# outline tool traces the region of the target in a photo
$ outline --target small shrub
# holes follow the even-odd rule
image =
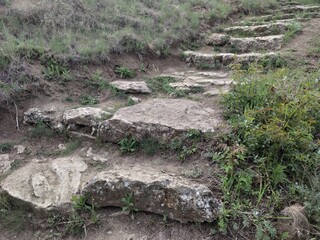
[[[57,133],[54,130],[49,127],[47,123],[43,122],[38,122],[35,127],[31,130],[31,136],[32,138],[47,137],[52,137]]]
[[[121,153],[126,154],[134,152],[137,150],[138,142],[132,137],[127,137],[123,139],[119,142],[120,149]]]
[[[95,98],[91,96],[87,95],[83,96],[80,99],[80,103],[83,105],[94,105],[99,103],[99,101]]]
[[[144,153],[151,156],[155,155],[159,150],[161,147],[161,143],[156,139],[151,137],[147,137],[142,140],[140,146],[143,152]]]
[[[133,213],[138,211],[138,209],[134,206],[133,199],[133,193],[129,193],[131,194],[125,194],[127,195],[120,200],[124,203],[124,206],[122,208],[123,211],[128,211],[129,213]]]
[[[121,78],[134,78],[136,74],[134,71],[129,69],[125,67],[117,67],[114,72],[119,75],[120,75]]]
[[[67,81],[71,80],[70,72],[67,68],[56,61],[52,59],[49,59],[45,64],[45,68],[44,66],[42,73],[43,71],[44,76],[47,80],[54,81],[58,81],[60,80]]]
[[[14,144],[10,142],[3,142],[5,143],[0,143],[0,152],[4,152],[12,150],[14,146]]]

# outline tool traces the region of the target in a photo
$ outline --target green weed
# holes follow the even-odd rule
[[[80,103],[83,105],[94,105],[99,103],[99,101],[95,98],[91,96],[87,95],[83,96],[81,96],[80,99]]]
[[[52,129],[44,122],[38,122],[35,127],[31,130],[30,135],[32,138],[47,137],[52,137],[56,135],[56,132]]]
[[[138,142],[132,137],[127,137],[123,139],[119,142],[119,148],[121,152],[121,153],[125,154],[132,153],[136,151],[138,146]]]
[[[225,95],[223,103],[225,107],[225,115],[231,126],[232,130],[226,142],[231,146],[222,148],[224,157],[217,156],[224,173],[222,180],[222,188],[224,193],[225,211],[221,212],[220,223],[220,229],[226,229],[224,225],[236,218],[246,220],[246,224],[256,226],[256,239],[264,239],[275,237],[276,233],[269,215],[277,214],[277,210],[286,206],[287,201],[292,201],[303,196],[307,193],[311,195],[305,204],[309,206],[309,210],[316,216],[319,210],[315,206],[318,200],[316,184],[311,179],[320,163],[319,142],[316,138],[320,131],[320,115],[318,110],[320,106],[319,95],[319,73],[306,74],[302,71],[295,71],[283,69],[263,73],[262,68],[252,65],[246,70],[237,70],[233,78],[238,82],[229,93]],[[311,217],[315,223],[319,222]],[[260,213],[255,215],[254,210]],[[267,209],[262,208],[267,205]]]
[[[14,146],[14,144],[10,142],[3,142],[5,143],[0,143],[0,152],[6,152],[12,150]]]
[[[129,193],[131,194],[125,194],[127,195],[120,200],[124,203],[124,206],[122,208],[123,211],[127,211],[132,214],[135,212],[139,211],[138,210],[134,205],[133,199],[134,201],[133,193]]]
[[[114,72],[120,76],[122,78],[134,78],[136,74],[134,71],[129,69],[125,67],[117,67]]]

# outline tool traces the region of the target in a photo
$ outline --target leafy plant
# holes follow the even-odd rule
[[[38,122],[35,127],[31,130],[31,136],[32,138],[47,137],[51,137],[55,135],[57,133],[54,130],[49,127],[47,123],[43,122]]]
[[[44,77],[48,80],[54,80],[54,81],[58,80],[62,80],[67,81],[71,80],[71,78],[70,71],[64,66],[53,59],[49,59],[45,64],[45,66],[42,71],[44,75]]]
[[[125,153],[124,154],[135,152],[137,150],[138,142],[132,137],[127,137],[123,139],[119,142],[119,144],[121,153]]]
[[[133,199],[133,193],[129,193],[131,194],[126,194],[121,200],[124,204],[124,206],[122,208],[123,211],[128,211],[129,213],[133,213],[138,211],[138,209],[134,206]]]
[[[92,105],[97,104],[100,102],[97,99],[91,96],[87,95],[83,96],[81,96],[80,99],[80,103],[83,105]]]
[[[3,142],[5,143],[0,143],[0,152],[4,152],[12,150],[14,146],[14,144],[10,142]]]
[[[162,145],[157,139],[150,137],[146,137],[141,141],[140,146],[143,152],[144,153],[151,156],[155,155],[160,148],[163,147],[160,145]]]

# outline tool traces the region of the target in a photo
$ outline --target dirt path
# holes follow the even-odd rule
[[[308,21],[302,24],[302,33],[301,33],[296,36],[290,41],[288,45],[283,48],[283,52],[288,52],[291,56],[292,54],[292,59],[296,59],[295,60],[299,59],[302,63],[303,64],[308,64],[312,66],[316,66],[319,64],[318,59],[313,58],[309,56],[309,52],[312,46],[312,41],[318,37],[319,39],[320,37],[320,18],[316,18]]]

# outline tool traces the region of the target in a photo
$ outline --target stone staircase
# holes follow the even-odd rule
[[[88,150],[85,154],[76,153],[70,157],[48,158],[33,158],[27,164],[12,172],[8,167],[13,161],[13,156],[0,154],[0,159],[5,159],[3,167],[0,163],[0,174],[7,174],[6,178],[0,182],[1,190],[11,198],[42,212],[49,212],[53,210],[63,211],[73,195],[80,193],[88,196],[88,201],[99,207],[117,206],[123,208],[124,202],[120,199],[132,193],[134,206],[140,210],[164,215],[181,222],[211,222],[215,220],[221,204],[218,197],[210,188],[210,183],[206,181],[194,181],[183,176],[176,171],[173,162],[166,162],[159,168],[155,168],[154,162],[137,163],[139,156],[132,156],[129,165],[125,165],[124,158],[108,153],[97,155]],[[147,136],[160,140],[169,140],[195,129],[205,133],[217,134],[221,131],[222,126],[226,124],[217,110],[207,106],[204,102],[178,98],[152,98],[151,91],[145,82],[116,81],[112,85],[125,93],[149,95],[146,100],[135,105],[121,108],[115,112],[92,107],[61,109],[50,109],[32,108],[25,112],[24,122],[31,125],[41,121],[57,131],[65,131],[69,135],[74,137],[116,143],[128,135],[142,141]],[[213,97],[228,91],[232,81],[228,67],[234,63],[247,64],[281,58],[281,49],[284,43],[284,35],[293,22],[305,21],[305,17],[319,17],[320,6],[302,6],[290,3],[268,15],[249,18],[224,29],[222,33],[209,33],[206,39],[206,47],[197,51],[186,51],[182,53],[188,66],[221,68],[218,70],[193,70],[160,73],[159,77],[170,77],[177,80],[169,85],[175,89],[187,91],[197,88],[204,88],[201,97]],[[92,161],[109,162],[108,167],[101,170],[91,168]],[[208,48],[220,48],[220,53]],[[114,157],[118,162],[109,160]],[[233,48],[233,52],[227,51]],[[215,104],[215,100],[209,99]]]

